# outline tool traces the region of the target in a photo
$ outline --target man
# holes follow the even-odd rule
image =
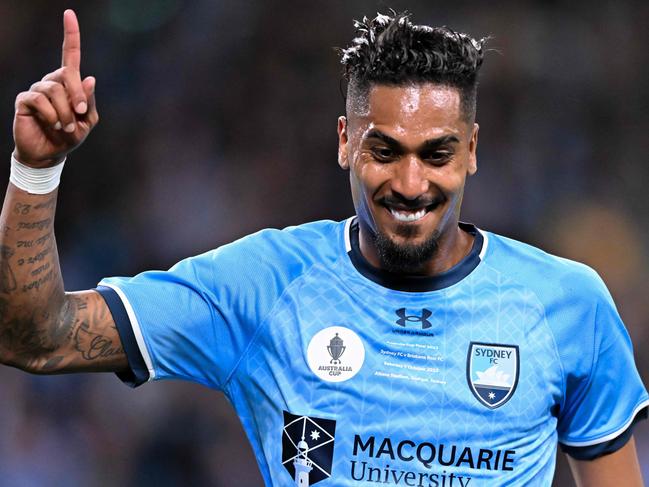
[[[483,55],[483,42],[447,29],[413,25],[406,16],[383,16],[357,23],[357,36],[341,57],[348,79],[347,116],[338,118],[339,165],[349,171],[356,216],[342,223],[323,221],[280,230],[266,230],[197,257],[184,260],[166,272],[147,272],[132,278],[105,278],[95,290],[65,294],[53,234],[54,212],[63,159],[83,141],[98,120],[92,76],[81,80],[79,27],[73,11],[64,12],[63,66],[17,96],[12,174],[0,222],[0,357],[3,363],[35,373],[114,371],[130,385],[166,378],[182,378],[222,390],[232,402],[247,432],[267,485],[370,485],[375,483],[415,486],[551,485],[557,441],[568,454],[579,486],[642,485],[632,434],[632,425],[646,414],[649,398],[635,368],[629,339],[604,284],[591,269],[458,221],[466,177],[475,173],[478,126],[475,122],[476,81]]]

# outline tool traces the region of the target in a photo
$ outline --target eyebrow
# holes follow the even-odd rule
[[[371,139],[371,138],[380,140],[392,147],[401,151],[405,150],[404,147],[399,141],[377,129],[371,129],[366,135],[364,140]],[[449,143],[459,143],[459,139],[455,135],[449,134],[437,138],[425,140],[420,146],[419,150],[428,150],[439,147],[441,145]]]

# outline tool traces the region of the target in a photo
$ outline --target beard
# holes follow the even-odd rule
[[[373,240],[382,268],[389,272],[397,274],[420,274],[424,269],[427,262],[437,254],[439,247],[439,241],[440,233],[436,229],[424,242],[419,244],[399,243],[395,242],[385,234],[378,232],[373,235]],[[408,226],[404,226],[397,232],[402,236],[407,238],[414,233],[414,229]]]

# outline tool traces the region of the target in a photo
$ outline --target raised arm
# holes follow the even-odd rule
[[[12,182],[8,187],[0,219],[0,362],[35,373],[48,373],[86,371],[117,371],[126,369],[127,363],[113,319],[102,297],[93,290],[65,294],[54,233],[54,220],[58,189],[45,192],[28,186],[31,182],[44,177],[48,168],[55,167],[73,150],[80,145],[98,121],[94,95],[95,79],[91,77],[80,80],[80,37],[78,21],[72,10],[64,12],[64,37],[61,67],[31,86],[30,90],[19,94],[15,106],[14,131],[15,149],[13,155]]]

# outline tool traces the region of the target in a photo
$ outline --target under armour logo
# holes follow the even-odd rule
[[[407,322],[420,322],[422,329],[429,329],[432,325],[428,319],[432,314],[431,310],[426,309],[422,309],[421,315],[406,315],[406,308],[401,308],[396,310],[396,313],[399,318],[395,323],[399,325],[405,327]]]

